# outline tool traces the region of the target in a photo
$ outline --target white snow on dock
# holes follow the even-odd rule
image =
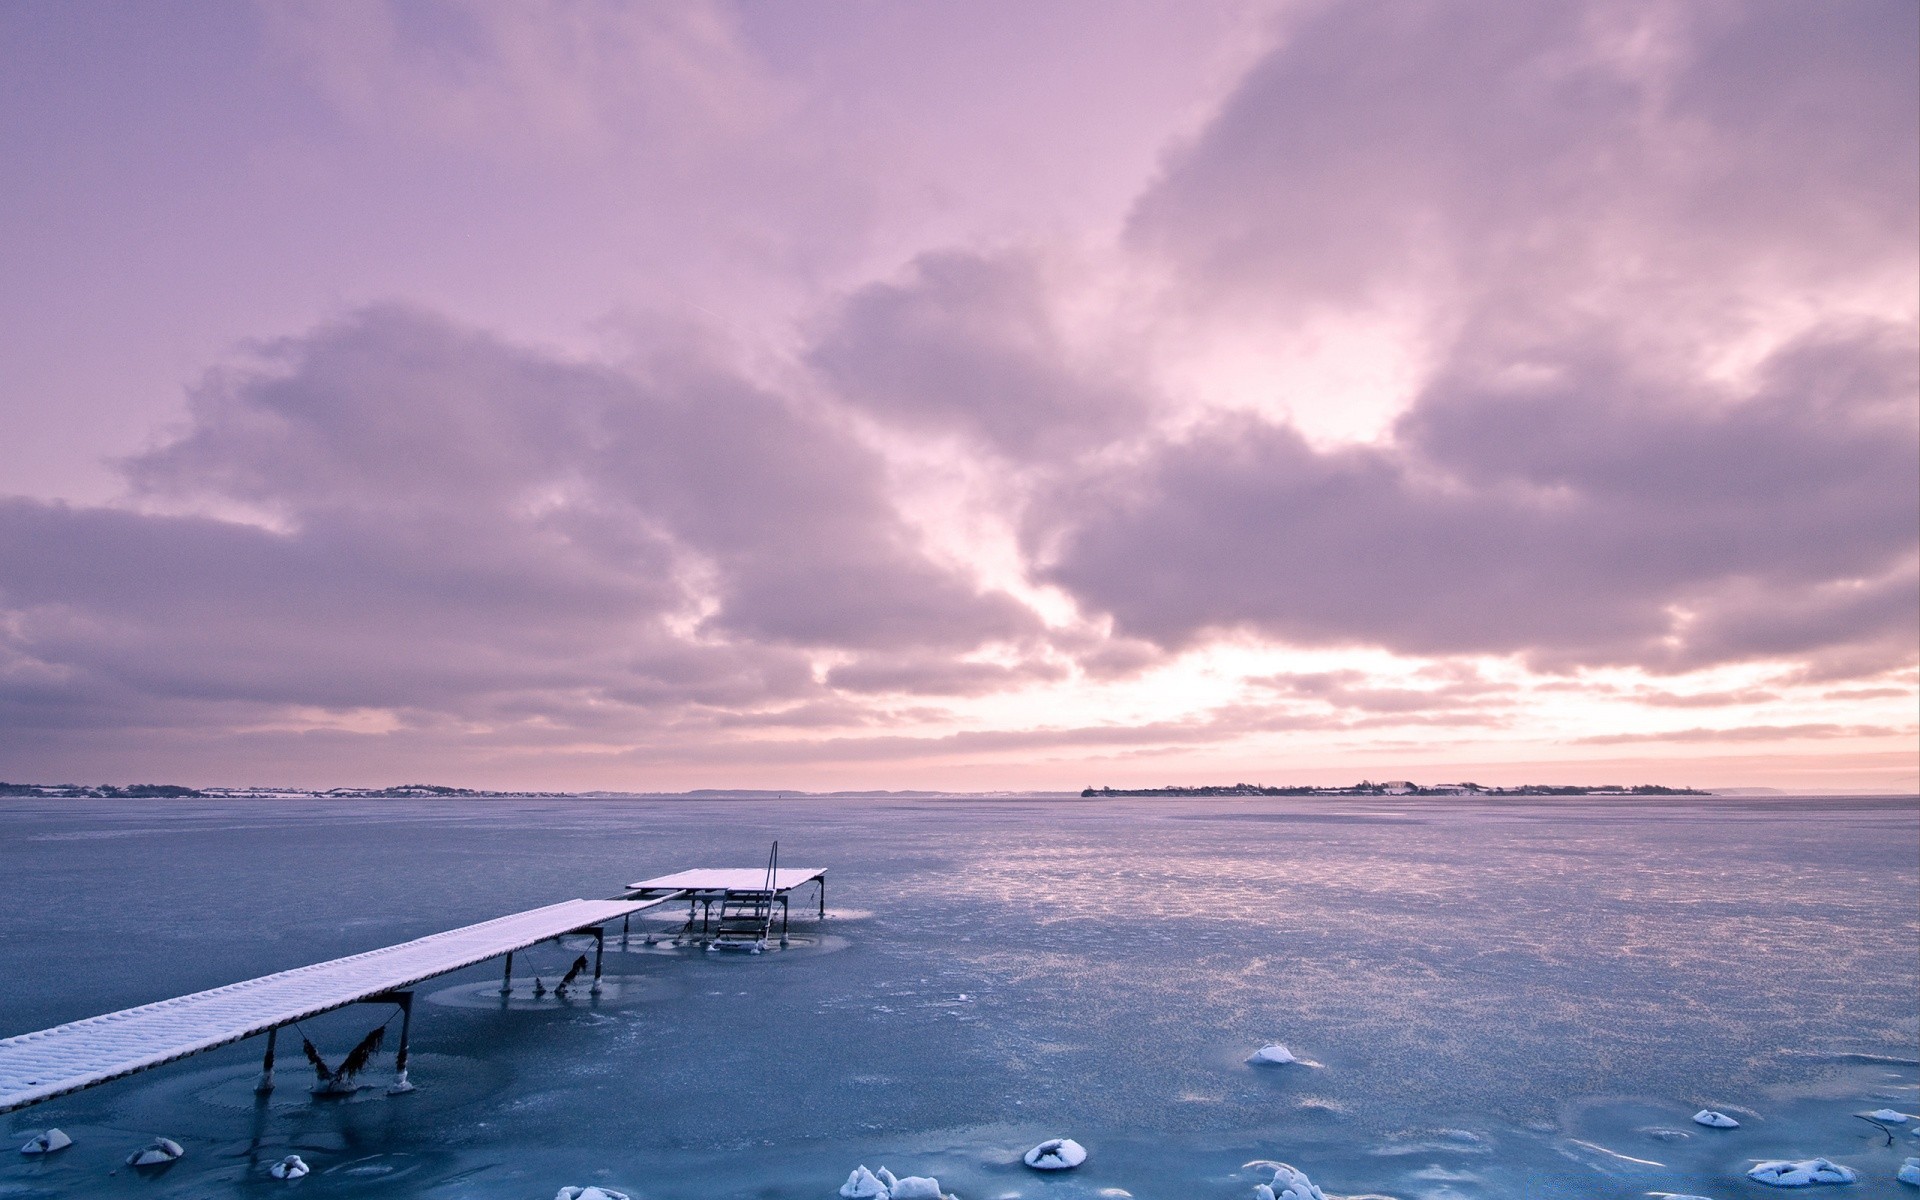
[[[744,891],[761,891],[766,889],[768,873],[765,868],[709,868],[684,870],[673,874],[629,884],[627,890],[655,892],[665,890],[695,892]],[[825,868],[781,868],[776,871],[773,891],[786,892],[826,875]]]
[[[664,896],[645,900],[571,900],[423,937],[415,940],[0,1040],[0,1113],[109,1081],[494,958],[555,937],[615,919],[674,899]]]

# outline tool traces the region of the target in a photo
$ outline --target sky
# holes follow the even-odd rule
[[[684,4],[17,0],[0,11],[0,777],[14,781],[667,790],[705,787],[1034,789],[1242,782],[1640,783],[1843,791],[1920,790],[1920,6],[1911,1],[1091,0]]]

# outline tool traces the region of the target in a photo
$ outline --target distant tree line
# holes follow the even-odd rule
[[[19,784],[0,781],[0,796],[70,797],[75,798],[193,798],[207,796],[204,792],[184,786],[159,784],[107,785],[49,785]]]

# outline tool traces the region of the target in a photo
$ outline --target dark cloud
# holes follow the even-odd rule
[[[1727,299],[1752,286],[1812,285],[1891,268],[1903,278],[1920,200],[1920,36],[1906,0],[1865,0],[1839,8],[1782,3],[1684,6],[1633,2],[1540,4],[1519,0],[1464,4],[1387,0],[1381,3],[1312,5],[1194,141],[1169,157],[1164,178],[1137,203],[1129,232],[1135,246],[1178,262],[1190,275],[1189,301],[1213,307],[1355,305],[1416,285],[1444,302],[1470,303],[1483,337],[1500,321],[1578,320],[1629,293],[1652,315]]]
[[[811,363],[840,395],[876,417],[919,430],[961,434],[1017,459],[1053,457],[1134,432],[1145,412],[1144,396],[1108,367],[1082,362],[1060,328],[1051,307],[1056,293],[1036,256],[1008,251],[994,255],[950,252],[921,256],[899,281],[872,284],[851,295],[810,352]]]
[[[1047,575],[1131,634],[1174,646],[1232,628],[1302,644],[1368,644],[1416,654],[1521,653],[1550,668],[1627,663],[1667,671],[1751,658],[1860,658],[1861,670],[1884,671],[1914,654],[1914,573],[1920,516],[1912,331],[1865,327],[1819,334],[1781,351],[1744,395],[1640,374],[1632,365],[1604,355],[1537,368],[1521,383],[1441,377],[1401,422],[1392,443],[1317,451],[1291,429],[1249,417],[1221,420],[1123,470],[1089,476],[1062,495],[1034,539],[1055,549]]]
[[[1378,303],[1413,303],[1423,315],[1429,367],[1399,422],[1376,442],[1324,449],[1281,422],[1250,416],[1218,417],[1122,463],[1075,475],[1033,510],[1027,534],[1042,573],[1125,633],[1176,649],[1234,630],[1296,644],[1374,646],[1411,654],[1516,653],[1544,671],[1619,664],[1670,672],[1747,659],[1798,661],[1809,680],[1873,675],[1914,659],[1920,514],[1913,231],[1920,218],[1920,35],[1910,4],[1863,2],[1839,14],[1798,5],[1388,3],[1310,6],[1134,208],[1127,242],[1166,270],[1177,319],[1289,321],[1313,310],[1365,315]],[[1326,396],[1280,396],[1298,409],[1337,403]]]
[[[387,709],[422,729],[442,720],[630,736],[702,705],[742,712],[823,698],[807,652],[822,649],[875,656],[906,646],[917,665],[1032,632],[1038,623],[1024,607],[928,560],[888,500],[881,463],[830,425],[699,360],[667,361],[633,374],[536,353],[414,311],[383,307],[261,349],[257,362],[214,375],[194,396],[190,426],[126,468],[148,510],[77,508],[20,499],[0,503],[0,695],[15,733],[36,725],[268,720],[276,708]]]

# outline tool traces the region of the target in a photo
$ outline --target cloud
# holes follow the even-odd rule
[[[811,655],[859,653],[879,671],[888,652],[906,647],[920,666],[1033,632],[1038,622],[1022,605],[926,558],[886,496],[883,466],[833,425],[692,356],[631,373],[534,352],[414,310],[386,306],[260,348],[256,361],[214,374],[193,396],[191,423],[173,439],[125,465],[144,510],[72,507],[23,499],[0,501],[0,684],[16,735],[37,724],[284,720],[275,709],[387,710],[422,728],[443,721],[629,739],[704,706],[747,712],[825,700]],[[911,690],[912,669],[896,668],[896,690]]]
[[[1909,4],[1863,3],[1838,16],[1796,7],[1408,3],[1307,6],[1206,127],[1174,152],[1133,211],[1125,245],[1163,272],[1166,321],[1185,330],[1237,322],[1277,342],[1326,312],[1365,322],[1386,303],[1414,310],[1426,365],[1377,439],[1310,441],[1301,423],[1224,406],[1180,432],[1064,473],[1029,511],[1025,538],[1040,575],[1125,633],[1174,651],[1232,633],[1303,646],[1379,647],[1409,655],[1514,654],[1542,672],[1617,665],[1669,673],[1752,659],[1799,663],[1809,678],[1867,677],[1914,660],[1920,513],[1913,229],[1920,220],[1920,50]],[[1343,395],[1280,394],[1277,409],[1338,408]]]
[[[1727,395],[1694,382],[1638,378],[1631,365],[1609,357],[1561,364],[1519,384],[1442,378],[1400,423],[1393,443],[1317,450],[1288,427],[1245,416],[1221,419],[1129,466],[1084,477],[1061,495],[1033,540],[1054,547],[1046,575],[1093,609],[1113,614],[1118,630],[1174,647],[1232,628],[1306,645],[1377,645],[1408,654],[1525,654],[1552,668],[1616,664],[1671,671],[1748,658],[1865,655],[1881,671],[1912,656],[1917,513],[1911,333],[1868,327],[1785,348],[1752,392]]]
[[[1356,670],[1333,671],[1285,674],[1252,678],[1249,682],[1285,695],[1324,702],[1330,706],[1380,714],[1433,714],[1460,710],[1510,706],[1512,689],[1484,681],[1471,674],[1429,687],[1380,686],[1369,674]]]
[[[992,254],[951,251],[919,256],[899,280],[869,284],[848,297],[810,350],[810,362],[840,396],[874,416],[920,431],[963,435],[1017,460],[1050,460],[1137,432],[1147,412],[1147,395],[1111,365],[1097,366],[1068,336],[1055,309],[1067,287],[1037,253],[1008,251]]]
[[[1791,725],[1756,725],[1725,728],[1702,728],[1589,736],[1576,739],[1578,744],[1611,745],[1651,742],[1707,743],[1716,742],[1767,742],[1808,739],[1844,739],[1912,736],[1915,732],[1913,727],[1846,725],[1830,723],[1802,723]]]
[[[1280,47],[1249,73],[1212,123],[1168,159],[1162,180],[1136,203],[1129,236],[1140,250],[1178,262],[1188,282],[1183,299],[1215,309],[1259,305],[1294,313],[1317,306],[1355,306],[1413,289],[1441,320],[1501,337],[1500,323],[1574,324],[1631,296],[1648,331],[1678,315],[1712,323],[1716,307],[1738,301],[1732,319],[1794,292],[1875,276],[1911,297],[1911,239],[1920,189],[1915,31],[1907,3],[1867,0],[1839,12],[1793,5],[1538,4],[1509,0],[1463,6],[1393,0],[1387,3],[1307,6]]]
[[[653,148],[682,154],[701,143],[760,133],[775,118],[783,99],[743,45],[726,9],[715,6],[644,8],[582,4],[467,6],[437,2],[397,5],[381,0],[343,0],[319,8],[271,7],[265,11],[268,36],[324,98],[370,129],[414,135],[480,149],[588,154],[605,151],[614,142],[643,133]]]

